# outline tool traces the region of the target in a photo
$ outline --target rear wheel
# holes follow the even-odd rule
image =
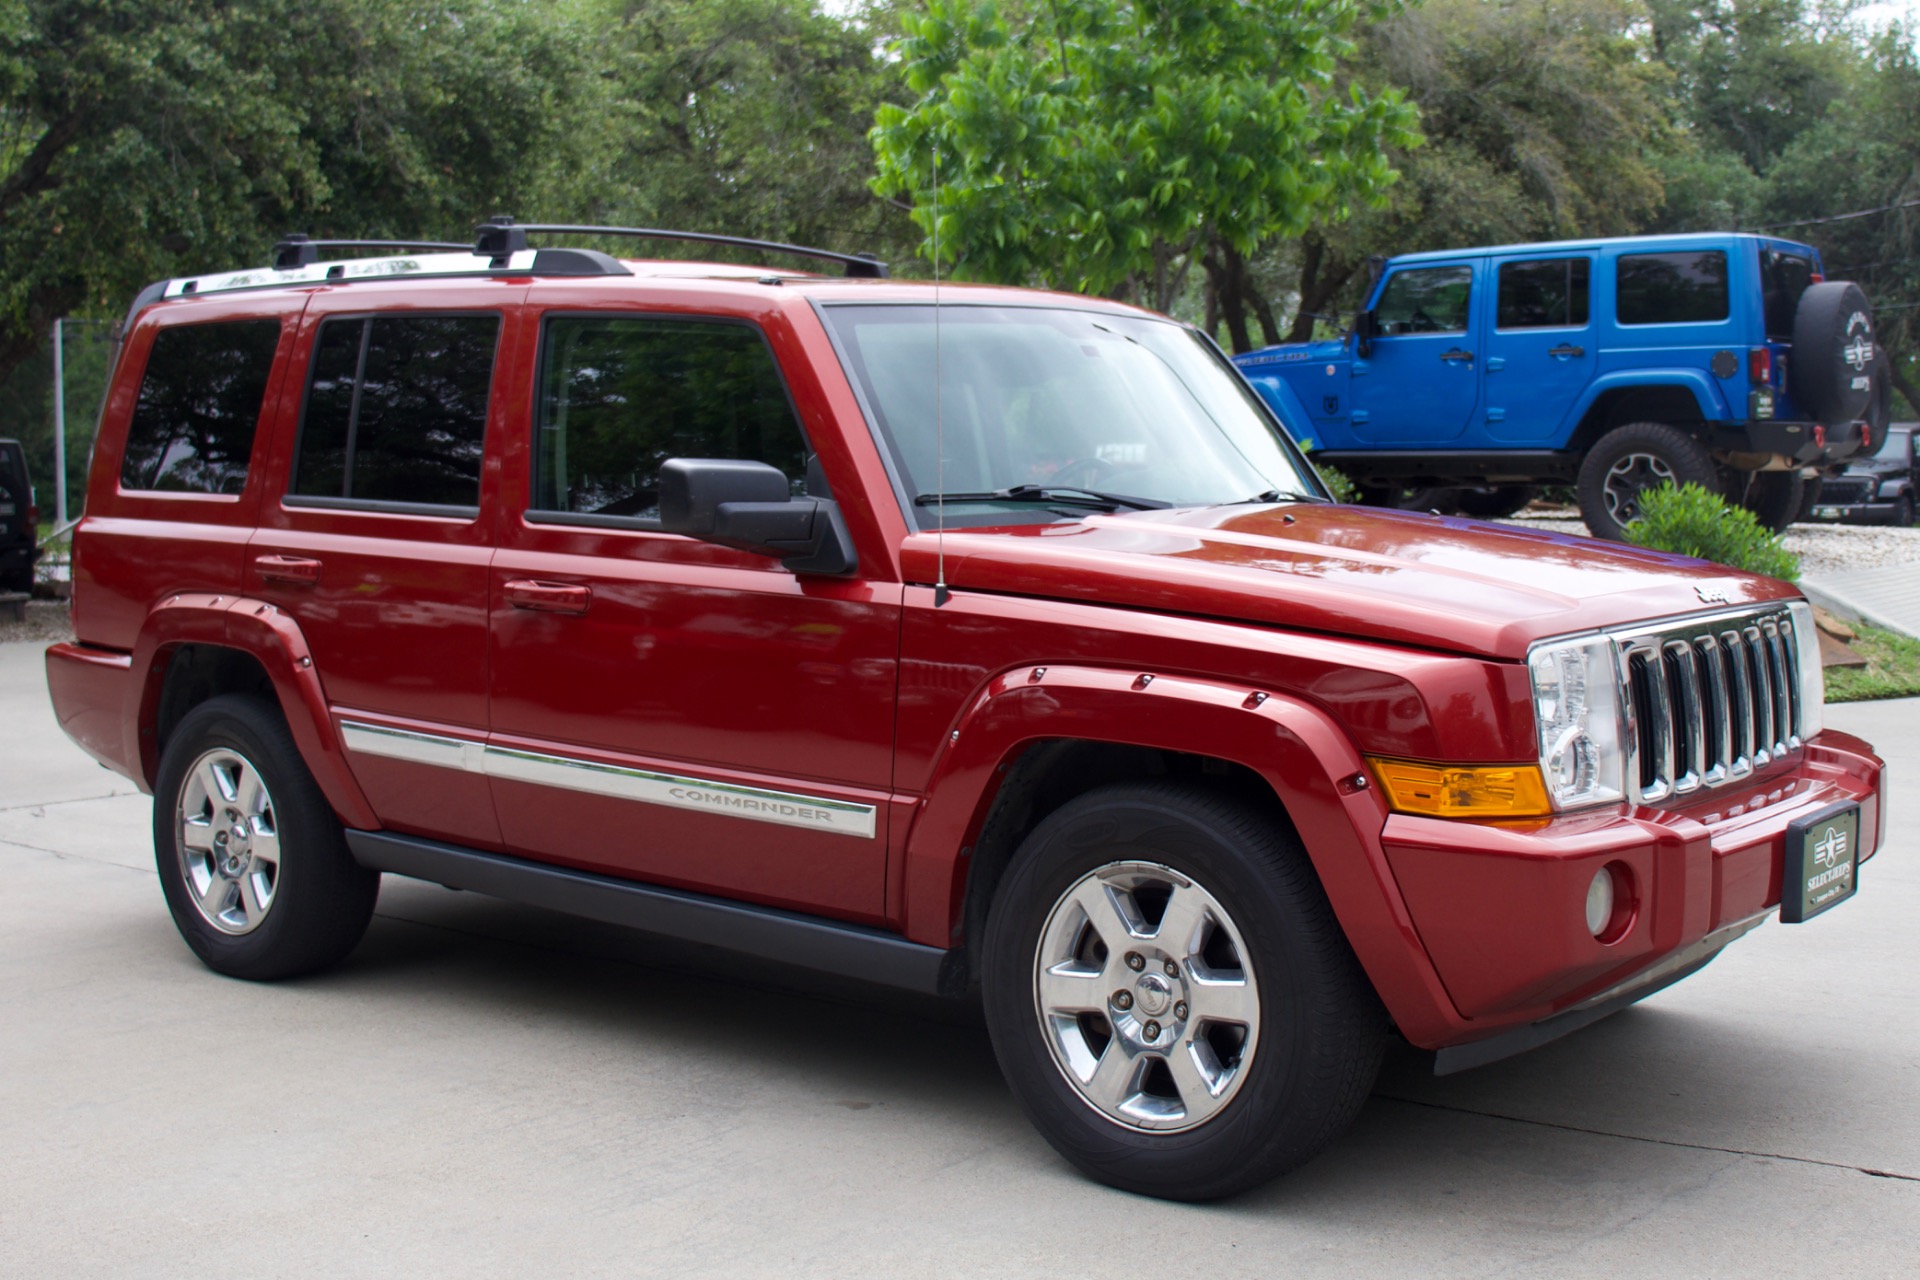
[[[257,697],[223,694],[196,707],[184,717],[165,745],[153,792],[156,864],[166,901],[183,939],[207,966],[230,976],[261,980],[292,977],[330,966],[354,948],[369,923],[378,891],[379,875],[358,866],[347,850],[339,823],[304,764],[278,710]]]
[[[1212,793],[1158,783],[1098,789],[1049,816],[1025,841],[989,913],[984,950],[984,1002],[997,1058],[1029,1117],[1061,1154],[1092,1177],[1115,1187],[1177,1200],[1215,1199],[1256,1185],[1309,1159],[1347,1127],[1370,1091],[1384,1042],[1384,1017],[1285,818]]]
[[[1717,471],[1709,454],[1697,440],[1685,432],[1663,423],[1643,422],[1614,427],[1590,449],[1580,468],[1577,490],[1581,513],[1592,534],[1603,539],[1623,540],[1626,526],[1639,518],[1641,493],[1665,485],[1697,484],[1713,492],[1719,492]]]
[[[1742,505],[1752,512],[1761,525],[1773,533],[1783,532],[1799,518],[1803,507],[1807,483],[1798,472],[1758,472],[1749,479]]]

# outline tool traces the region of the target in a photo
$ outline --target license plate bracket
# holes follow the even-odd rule
[[[1786,828],[1780,918],[1783,923],[1801,923],[1852,897],[1858,888],[1859,803],[1843,800],[1792,822]]]

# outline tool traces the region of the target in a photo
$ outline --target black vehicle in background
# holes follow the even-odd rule
[[[38,512],[27,470],[24,450],[18,441],[0,438],[0,592],[31,592],[33,578],[33,566],[38,557],[37,538]]]
[[[1912,526],[1916,519],[1916,504],[1920,499],[1920,459],[1916,459],[1916,436],[1920,434],[1920,423],[1892,423],[1873,453],[1856,457],[1841,476],[1824,479],[1809,516],[1813,521]]]

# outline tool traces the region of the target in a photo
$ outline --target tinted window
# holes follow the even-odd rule
[[[120,478],[126,489],[235,494],[242,490],[280,331],[278,320],[253,320],[168,327],[155,336],[128,433]]]
[[[499,325],[498,316],[389,316],[325,321],[316,341],[293,489],[296,495],[464,507],[477,506],[488,397]]]
[[[1807,257],[1762,249],[1761,254],[1761,271],[1763,284],[1766,329],[1768,337],[1786,341],[1791,341],[1794,316],[1801,296],[1812,282],[1812,261]]]
[[[1583,257],[1503,264],[1499,269],[1496,328],[1585,327],[1588,324],[1591,260]]]
[[[1472,268],[1460,266],[1400,270],[1391,276],[1374,311],[1379,333],[1383,334],[1464,332],[1468,326]]]
[[[1729,316],[1727,257],[1722,250],[1621,256],[1617,265],[1618,320],[1625,325],[1721,321]]]
[[[546,327],[534,499],[534,510],[649,518],[658,517],[657,474],[662,461],[676,457],[749,459],[769,463],[786,473],[798,494],[805,485],[807,447],[773,358],[758,331],[741,324],[642,318],[565,317],[551,320]]]

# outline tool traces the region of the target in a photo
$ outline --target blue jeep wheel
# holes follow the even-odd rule
[[[1626,526],[1640,518],[1639,494],[1665,484],[1677,486],[1691,482],[1716,493],[1720,491],[1716,469],[1708,452],[1696,439],[1679,429],[1662,423],[1640,422],[1613,428],[1589,451],[1580,468],[1577,490],[1582,517],[1595,537],[1611,540],[1624,540]]]

